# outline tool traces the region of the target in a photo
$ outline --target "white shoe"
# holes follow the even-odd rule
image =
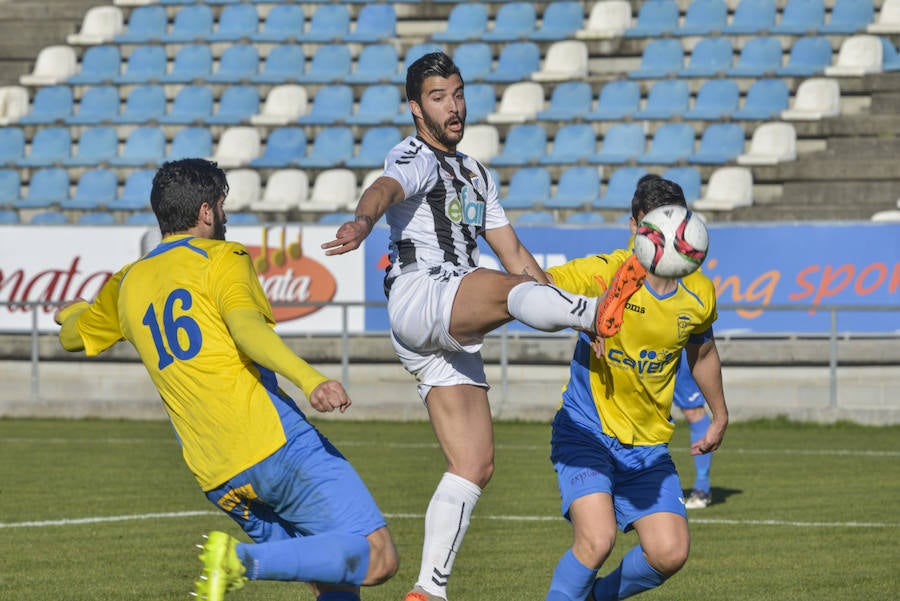
[[[711,495],[708,493],[698,489],[693,489],[685,502],[685,507],[688,509],[695,509],[708,507],[712,502]]]

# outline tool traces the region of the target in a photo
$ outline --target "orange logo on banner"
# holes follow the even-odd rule
[[[289,302],[310,302],[321,303],[331,301],[334,297],[337,285],[334,277],[326,267],[314,260],[302,255],[302,231],[298,233],[297,242],[287,243],[285,228],[281,230],[279,247],[270,248],[268,244],[269,228],[263,227],[261,247],[246,246],[252,258],[262,286],[270,302],[274,304]],[[281,307],[275,306],[272,311],[277,322],[287,321],[305,316],[320,310],[321,306]]]

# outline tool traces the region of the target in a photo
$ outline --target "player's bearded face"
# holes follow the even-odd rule
[[[459,75],[454,74],[450,78],[430,77],[425,81],[421,98],[419,105],[421,109],[423,125],[429,136],[442,146],[452,149],[459,143],[463,136],[466,117],[466,108],[463,84]]]
[[[213,229],[212,238],[218,240],[225,240],[226,226],[225,226],[227,219],[226,220],[224,209],[221,201],[215,205],[213,212]]]
[[[434,116],[423,108],[423,121],[430,134],[439,142],[443,145],[449,148],[454,148],[461,140],[463,136],[465,123],[466,113],[465,105],[463,103],[461,112],[454,112],[442,119],[440,116]]]

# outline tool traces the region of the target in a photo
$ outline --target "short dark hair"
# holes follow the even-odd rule
[[[205,202],[213,207],[220,198],[227,195],[229,189],[224,171],[214,162],[198,158],[187,158],[164,163],[154,176],[150,197],[151,207],[158,221],[163,236],[188,230],[197,224],[199,209]]]
[[[443,52],[433,52],[424,55],[412,63],[407,70],[406,79],[406,93],[408,101],[415,101],[420,103],[423,83],[428,77],[437,76],[444,78],[448,78],[455,74],[462,76],[459,69],[450,56]]]
[[[680,185],[673,181],[665,179],[658,175],[649,174],[640,178],[636,186],[631,205],[632,216],[636,219],[641,212],[645,214],[654,209],[666,205],[672,205],[687,206],[684,194]]]

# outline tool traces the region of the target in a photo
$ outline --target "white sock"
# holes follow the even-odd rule
[[[572,294],[550,284],[540,284],[536,282],[525,282],[515,286],[508,295],[507,303],[509,312],[514,318],[529,326],[542,331],[557,331],[567,327],[575,327],[591,331],[595,328],[594,321],[598,299]]]
[[[425,518],[425,530],[422,561],[417,585],[429,593],[447,599],[446,587],[454,561],[469,524],[472,512],[481,494],[481,489],[473,483],[463,478],[447,472],[442,477],[429,504]]]

